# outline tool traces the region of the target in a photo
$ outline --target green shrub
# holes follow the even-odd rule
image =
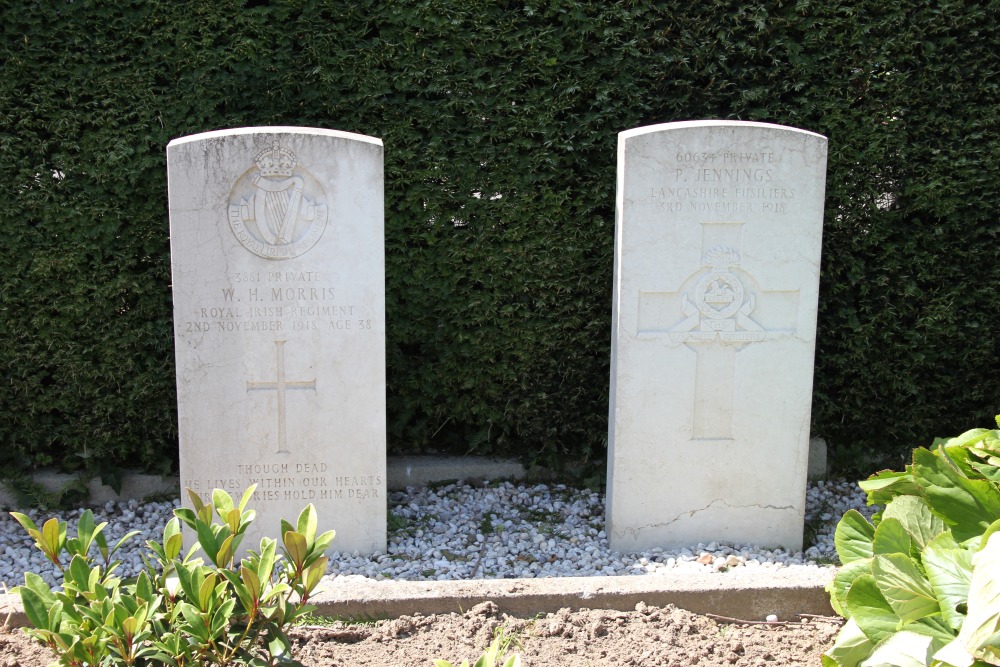
[[[237,566],[233,559],[256,512],[245,507],[254,490],[251,486],[237,505],[225,491],[215,490],[208,504],[190,491],[195,509],[177,509],[164,529],[163,542],[147,541],[152,556],[136,579],[124,582],[114,574],[120,562],[111,560],[118,548],[136,534],[131,532],[110,549],[103,534],[104,523],[95,526],[91,510],[84,511],[76,528],[76,537],[67,538],[67,523],[52,517],[39,529],[25,514],[11,513],[35,540],[35,544],[63,574],[62,591],[51,589],[36,573],[26,573],[24,586],[17,587],[32,628],[26,632],[58,653],[60,664],[70,667],[147,664],[152,663],[183,667],[206,664],[285,665],[296,665],[286,630],[295,620],[316,608],[306,603],[325,572],[328,557],[323,554],[335,535],[332,530],[317,536],[317,515],[311,503],[300,513],[295,527],[282,520],[282,550],[279,556],[275,539],[262,538],[259,552],[250,550]],[[199,539],[182,558],[181,521],[193,530]],[[199,549],[210,563],[194,555]],[[68,567],[60,558],[67,555]]]
[[[885,505],[870,523],[854,509],[846,513],[836,529],[835,542],[842,566],[828,588],[833,608],[847,620],[834,645],[823,657],[824,667],[941,665],[959,667],[1000,664],[1000,431],[979,428],[914,451],[912,463],[903,472],[885,471],[872,476],[860,484],[871,504]]]

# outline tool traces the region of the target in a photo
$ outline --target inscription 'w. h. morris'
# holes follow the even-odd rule
[[[253,160],[253,166],[235,182],[229,198],[229,222],[235,236],[245,248],[256,255],[269,259],[285,259],[297,257],[311,249],[322,236],[327,224],[327,203],[325,189],[307,170],[298,164],[298,158],[293,152],[274,141],[271,146],[257,153]]]
[[[306,502],[314,503],[319,516],[338,532],[330,550],[370,553],[386,549],[386,484],[384,197],[382,142],[373,137],[315,128],[270,127],[223,130],[174,139],[167,150],[181,485],[206,498],[217,487],[237,497],[253,484],[256,519],[243,541],[244,549],[255,546],[263,535],[281,535],[281,520],[297,516]],[[349,477],[369,482],[358,487],[337,488],[333,480]]]

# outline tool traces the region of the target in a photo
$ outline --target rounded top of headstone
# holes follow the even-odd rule
[[[619,137],[623,140],[633,137],[651,133],[675,130],[692,129],[717,128],[747,129],[752,128],[800,133],[804,135],[808,135],[826,141],[826,136],[799,128],[777,124],[752,121],[720,120],[692,120],[664,123],[634,128],[620,132]]]
[[[261,127],[248,127],[217,130],[179,137],[172,140],[168,143],[168,147],[190,142],[221,138],[229,136],[249,134],[264,134],[268,135],[281,134],[304,134],[339,138],[369,143],[382,146],[382,140],[378,138],[360,134],[331,129],[290,126],[263,126]]]

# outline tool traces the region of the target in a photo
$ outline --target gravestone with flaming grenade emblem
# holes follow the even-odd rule
[[[369,553],[386,549],[386,508],[383,189],[383,146],[377,138],[329,130],[282,127],[261,127],[210,132],[172,140],[167,148],[181,483],[205,497],[218,487],[239,498],[250,485],[257,485],[250,504],[258,516],[243,546],[256,548],[261,535],[280,538],[280,518],[293,520],[307,503],[315,504],[321,521],[338,532],[330,550]]]
[[[827,148],[825,137],[795,128],[751,122],[692,121],[637,128],[619,134],[617,211],[609,437],[607,528],[612,548],[629,551],[721,541],[799,548],[803,530]]]

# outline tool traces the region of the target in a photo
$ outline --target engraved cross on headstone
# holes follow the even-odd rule
[[[278,432],[278,448],[277,453],[288,453],[286,439],[286,391],[292,389],[304,389],[316,391],[316,379],[305,381],[287,381],[285,375],[284,340],[275,340],[277,373],[275,381],[247,381],[247,392],[254,390],[273,390],[277,392]]]
[[[737,354],[753,344],[775,335],[794,334],[797,328],[798,306],[798,290],[790,291],[754,289],[756,283],[750,275],[737,268],[741,261],[742,223],[703,223],[702,269],[684,281],[688,288],[685,292],[639,292],[638,337],[665,336],[671,344],[683,344],[697,354],[692,414],[692,440],[730,440],[734,438],[732,428]],[[793,302],[793,308],[780,308],[764,323],[758,321],[758,309],[776,301]]]

